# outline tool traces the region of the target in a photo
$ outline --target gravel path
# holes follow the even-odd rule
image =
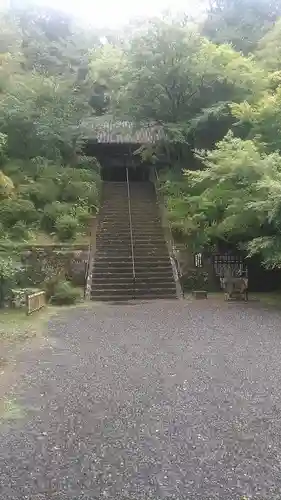
[[[182,500],[239,499],[244,495],[253,499],[272,500],[281,498],[281,314],[273,310],[259,309],[249,304],[217,304],[213,302],[162,301],[144,304],[113,306],[99,305],[86,310],[74,310],[50,324],[48,339],[40,348],[27,350],[18,361],[17,370],[18,383],[12,391],[14,420],[4,420],[0,426],[1,472],[0,498],[4,500],[68,500],[105,499],[120,500],[177,499]]]

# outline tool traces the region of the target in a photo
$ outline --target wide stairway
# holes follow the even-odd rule
[[[91,299],[97,301],[124,301],[136,299],[140,300],[161,298],[166,299],[176,298],[176,288],[169,256],[160,219],[153,185],[148,182],[129,182],[131,183],[104,182],[102,200],[97,237],[92,280]]]

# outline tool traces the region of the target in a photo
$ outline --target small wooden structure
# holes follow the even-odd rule
[[[32,313],[40,310],[44,307],[46,306],[46,294],[43,290],[38,292],[32,293],[31,294],[27,294],[26,298],[27,310],[27,315],[33,314]]]
[[[246,301],[248,300],[248,278],[244,277],[233,277],[231,275],[221,278],[220,277],[221,286],[225,293],[225,300],[229,300],[234,298],[238,298],[243,299]]]

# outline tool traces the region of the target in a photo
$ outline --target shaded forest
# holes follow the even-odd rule
[[[166,171],[162,175],[162,188],[165,193],[173,231],[197,250],[221,240],[241,245],[249,255],[260,254],[266,266],[281,266],[281,158],[280,154],[281,102],[281,1],[249,0],[211,0],[203,19],[161,17],[133,23],[118,31],[104,32],[82,28],[72,19],[56,11],[43,9],[15,10],[2,13],[0,20],[0,155],[1,166],[0,187],[0,209],[1,241],[31,241],[41,232],[62,240],[72,239],[85,230],[92,214],[97,210],[100,180],[98,163],[82,155],[87,120],[115,119],[131,121],[137,125],[144,122],[161,125],[165,132],[166,141],[141,149],[140,153],[145,160],[155,161],[164,148],[169,152]],[[190,151],[202,168],[195,171],[190,162]]]

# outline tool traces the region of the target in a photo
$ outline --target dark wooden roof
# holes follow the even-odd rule
[[[94,141],[100,144],[152,144],[164,139],[164,132],[162,127],[152,124],[134,124],[133,122],[125,121],[119,121],[107,120],[100,122],[97,120],[93,120],[87,123],[86,128],[86,135],[88,140]]]

